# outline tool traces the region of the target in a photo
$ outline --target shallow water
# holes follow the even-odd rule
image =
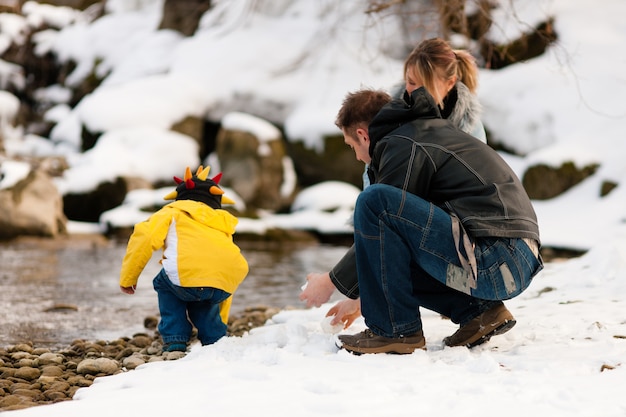
[[[22,239],[0,244],[0,347],[30,341],[39,346],[64,346],[76,339],[98,339],[111,340],[145,330],[143,324],[145,317],[158,315],[157,298],[152,286],[152,279],[159,269],[157,252],[141,275],[136,293],[132,296],[121,293],[118,284],[119,270],[127,243],[111,241],[99,236],[78,236],[59,239]],[[248,261],[251,272],[235,294],[231,315],[239,314],[247,307],[262,305],[282,308],[289,307],[304,307],[297,297],[308,273],[314,271],[328,271],[343,255],[348,247],[312,244],[275,244],[267,245],[241,243],[242,252]]]

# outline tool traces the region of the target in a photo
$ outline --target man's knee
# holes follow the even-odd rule
[[[376,205],[380,205],[384,206],[387,199],[394,191],[401,191],[394,187],[388,185],[382,184],[373,184],[362,191],[359,195],[357,199],[357,206],[371,206],[373,202]]]

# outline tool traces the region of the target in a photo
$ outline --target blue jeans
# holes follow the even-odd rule
[[[367,325],[374,333],[387,337],[397,337],[414,333],[422,329],[419,307],[423,307],[451,318],[454,323],[464,324],[486,311],[519,294],[528,287],[532,278],[543,266],[522,239],[498,238],[476,239],[474,251],[477,263],[476,285],[468,285],[471,276],[464,272],[452,231],[452,217],[439,207],[412,194],[388,185],[375,184],[362,191],[357,200],[354,217],[356,260],[362,312]]]
[[[162,268],[153,281],[153,286],[158,295],[158,301],[161,317],[158,328],[163,340],[164,344],[179,343],[188,343],[194,325],[198,331],[198,338],[203,345],[214,343],[226,334],[227,326],[221,319],[219,304],[228,298],[231,294],[222,290],[210,287],[183,287],[177,286],[172,283]]]

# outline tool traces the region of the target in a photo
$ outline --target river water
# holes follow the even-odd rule
[[[143,325],[145,317],[158,315],[157,299],[151,280],[161,267],[158,263],[160,253],[156,253],[141,275],[136,293],[131,296],[120,292],[118,283],[119,271],[127,242],[109,240],[99,236],[75,235],[70,237],[51,239],[22,238],[14,241],[0,243],[0,347],[31,340],[36,346],[65,347],[74,339],[111,340],[146,330]],[[348,247],[318,244],[290,243],[255,244],[243,242],[239,244],[250,266],[250,272],[234,296],[231,315],[236,315],[248,307],[263,305],[282,308],[305,306],[297,299],[308,272],[327,271],[343,256]]]

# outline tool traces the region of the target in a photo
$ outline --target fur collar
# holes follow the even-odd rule
[[[482,107],[478,100],[477,96],[471,93],[466,85],[461,82],[457,82],[452,90],[448,94],[444,100],[444,108],[442,111],[442,116],[449,120],[463,131],[467,133],[472,133],[479,123],[482,112]]]
[[[482,126],[481,118],[482,114],[482,107],[476,95],[472,94],[466,85],[458,80],[455,85],[444,99],[444,108],[440,109],[442,118],[449,119],[459,128],[466,133],[472,134],[478,126]],[[396,98],[407,100],[405,85],[399,82],[393,89],[393,97]]]

